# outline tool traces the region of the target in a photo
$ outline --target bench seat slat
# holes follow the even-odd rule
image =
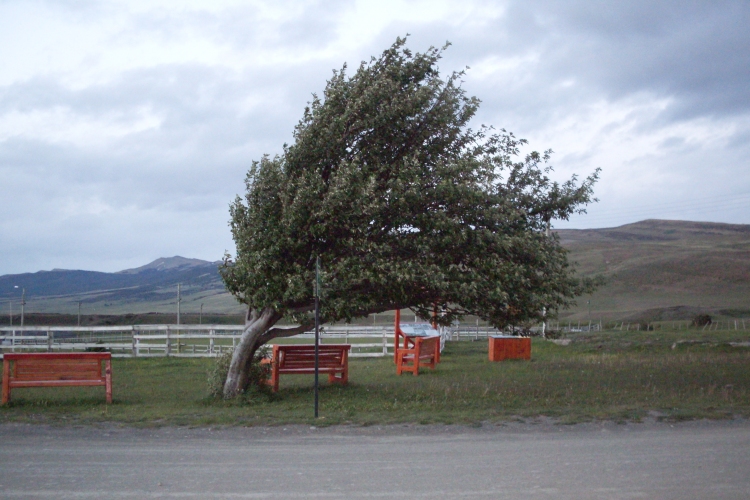
[[[101,386],[106,385],[106,381],[104,379],[98,380],[34,380],[36,381],[23,380],[19,381],[10,379],[10,388],[37,387],[73,386]]]
[[[101,365],[101,360],[97,359],[82,359],[78,360],[72,359],[55,359],[36,358],[32,359],[22,359],[16,360],[16,366],[82,366],[80,365],[92,366]]]
[[[101,367],[98,363],[94,365],[74,365],[74,364],[50,366],[51,365],[31,366],[29,365],[17,366],[14,372],[19,377],[27,375],[31,375],[41,373],[56,373],[60,372],[85,373],[101,373]]]
[[[22,376],[11,377],[11,380],[82,380],[101,379],[105,378],[100,373],[94,372],[81,372],[61,371],[59,372],[55,372],[35,373],[25,374]]]
[[[314,363],[314,359],[308,360],[296,360],[282,359],[280,362],[280,366],[291,366],[296,365],[307,366]],[[319,359],[319,367],[324,365],[329,366],[342,366],[342,360],[333,360]]]

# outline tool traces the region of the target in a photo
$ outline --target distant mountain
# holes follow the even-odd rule
[[[210,304],[212,312],[235,312],[239,305],[226,291],[218,273],[219,262],[212,262],[175,256],[170,258],[160,258],[142,267],[110,273],[76,270],[58,270],[0,276],[0,300],[20,301],[19,291],[13,287],[26,288],[27,310],[37,312],[70,312],[77,309],[79,300],[86,311],[107,314],[155,312],[173,311],[176,307],[177,285],[180,284],[182,304],[187,312],[192,307],[194,302]]]
[[[196,267],[204,267],[208,265],[218,267],[221,261],[213,262],[214,263],[198,259],[186,258],[179,256],[169,258],[160,258],[146,265],[133,269],[119,271],[118,274],[138,274],[147,271],[183,270]]]

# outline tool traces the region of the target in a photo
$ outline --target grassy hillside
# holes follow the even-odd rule
[[[679,221],[647,220],[615,228],[587,230],[561,230],[557,231],[563,245],[570,250],[570,260],[577,262],[579,271],[585,275],[603,275],[608,280],[607,284],[591,296],[579,298],[577,307],[571,311],[573,318],[584,319],[588,317],[587,300],[590,301],[591,317],[597,319],[641,319],[652,320],[689,319],[702,310],[721,316],[750,316],[750,225],[736,225]]]

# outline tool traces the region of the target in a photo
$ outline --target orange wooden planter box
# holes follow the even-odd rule
[[[489,361],[501,361],[507,359],[521,359],[530,360],[531,356],[531,338],[508,336],[491,336],[489,339]]]

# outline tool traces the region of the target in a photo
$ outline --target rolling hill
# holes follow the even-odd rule
[[[750,225],[737,225],[713,223],[658,220],[647,220],[614,228],[583,230],[562,230],[556,231],[563,245],[570,250],[570,260],[577,262],[578,271],[584,275],[603,275],[608,283],[591,296],[579,298],[577,307],[570,311],[574,319],[587,319],[589,305],[593,318],[645,320],[651,321],[692,318],[701,310],[721,316],[750,316]]]
[[[647,220],[614,228],[555,231],[580,273],[589,276],[602,275],[608,282],[591,296],[579,298],[577,307],[563,313],[561,317],[582,320],[591,319],[649,321],[692,318],[701,311],[720,316],[750,317],[750,225],[737,225],[681,221]],[[104,315],[157,313],[175,313],[177,306],[177,283],[181,284],[183,313],[197,313],[202,303],[206,313],[241,314],[242,308],[224,288],[217,271],[218,263],[176,256],[158,259],[142,267],[111,273],[75,270],[57,270],[0,276],[0,300],[7,315],[9,301],[13,301],[14,312],[19,313],[20,288],[26,288],[27,313],[76,313],[80,300],[82,313]]]

